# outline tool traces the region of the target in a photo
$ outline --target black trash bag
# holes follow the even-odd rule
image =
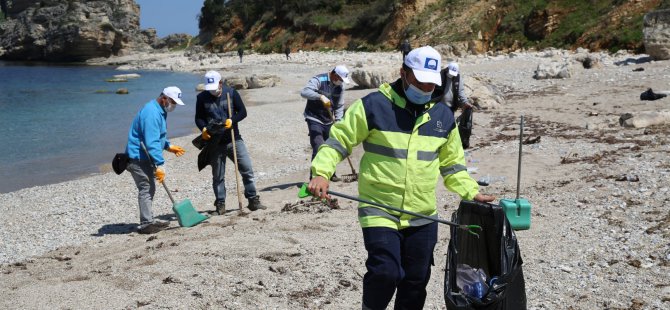
[[[452,227],[445,272],[444,295],[447,309],[455,309],[522,310],[527,308],[527,304],[520,249],[514,232],[509,223],[502,208],[496,205],[471,201],[461,201],[458,209],[452,216],[453,222],[471,225],[479,225],[483,228],[479,234],[479,238],[465,231]],[[457,286],[456,268],[458,264],[466,264],[472,267],[484,270],[489,280],[494,277],[498,278],[480,300],[466,295]]]
[[[468,149],[470,146],[470,137],[472,133],[473,121],[473,108],[464,108],[461,114],[457,119],[458,125],[458,129],[462,144],[463,149]]]
[[[651,88],[648,89],[648,90],[640,94],[640,100],[645,101],[651,101],[663,98],[667,96],[666,94],[658,94],[653,92]]]

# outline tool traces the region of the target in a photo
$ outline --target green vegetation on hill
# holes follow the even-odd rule
[[[446,44],[476,40],[487,49],[497,50],[552,47],[563,48],[585,47],[595,50],[605,49],[612,51],[627,49],[642,51],[643,14],[653,10],[670,8],[670,0],[642,1],[616,0],[499,0],[489,1],[467,0],[439,0],[425,7],[422,12],[409,12],[410,20],[405,21],[400,31],[392,34],[395,38],[381,37],[385,28],[394,21],[394,11],[411,8],[416,0],[206,0],[201,11],[199,22],[201,38],[207,40],[223,36],[218,44],[222,46],[231,41],[246,48],[254,42],[254,49],[260,52],[280,52],[286,44],[310,47],[314,49],[343,48],[358,50],[385,48],[395,48],[394,44],[405,37],[412,38],[413,45],[426,44]]]

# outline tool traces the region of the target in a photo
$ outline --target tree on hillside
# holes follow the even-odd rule
[[[7,18],[7,14],[8,8],[10,4],[8,2],[12,0],[0,0],[0,10],[2,11],[4,19],[5,18]]]

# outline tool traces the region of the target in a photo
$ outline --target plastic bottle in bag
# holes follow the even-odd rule
[[[464,294],[474,298],[481,299],[485,295],[488,290],[487,279],[487,275],[482,269],[474,268],[466,264],[457,264],[457,271],[456,282],[457,286]]]

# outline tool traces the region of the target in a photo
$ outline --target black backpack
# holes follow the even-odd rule
[[[444,288],[444,296],[447,309],[454,310],[476,309],[499,310],[507,309],[512,310],[522,310],[527,308],[527,304],[520,249],[515,234],[510,225],[502,208],[496,205],[471,201],[461,201],[458,209],[452,216],[452,221],[460,224],[479,225],[483,228],[478,237],[455,227],[451,227],[451,239],[449,243],[447,265],[445,269]],[[456,268],[457,264],[466,264],[472,267],[484,270],[490,279],[494,277],[498,278],[484,296],[479,300],[463,294],[456,284]]]

